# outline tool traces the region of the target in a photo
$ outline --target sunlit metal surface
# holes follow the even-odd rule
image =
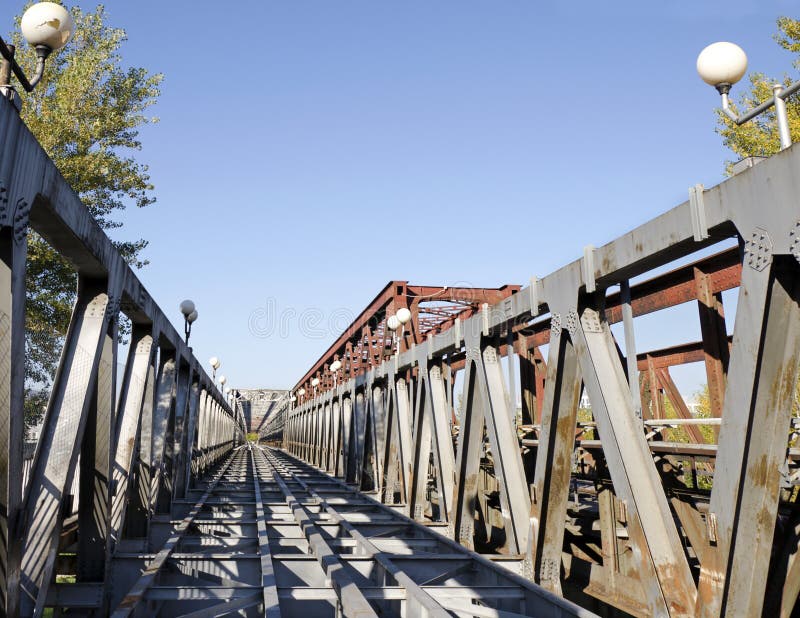
[[[0,565],[2,611],[9,616],[42,615],[49,606],[77,615],[262,616],[557,616],[572,615],[705,616],[791,616],[800,587],[796,394],[800,343],[800,150],[790,147],[708,190],[695,184],[684,203],[603,246],[584,246],[581,258],[545,276],[536,273],[527,287],[453,288],[391,282],[291,390],[235,391],[226,399],[20,120],[13,105],[0,97]],[[25,276],[28,230],[35,230],[75,267],[78,297],[38,443],[24,442]],[[676,386],[674,371],[689,363],[702,364],[708,387],[707,405],[699,414]],[[117,325],[120,314],[132,322],[128,356],[118,364]],[[689,302],[697,312],[685,330],[663,316]],[[648,328],[670,343],[651,350],[636,340]],[[530,243],[548,228],[530,215]],[[405,307],[411,318],[387,327],[388,318]],[[556,218],[545,224],[576,225]]]

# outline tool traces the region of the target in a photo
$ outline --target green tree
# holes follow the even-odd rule
[[[741,158],[752,156],[769,156],[779,151],[780,143],[774,109],[739,127],[719,110],[717,131],[723,138],[725,145]],[[748,75],[749,85],[732,106],[738,113],[745,113],[773,96],[772,85],[778,83],[788,86],[793,81],[787,74],[781,79],[775,79],[757,71]],[[794,68],[800,68],[800,21],[787,17],[780,17],[777,21],[778,32],[773,37],[782,48],[795,55],[793,63]],[[800,101],[796,96],[787,100],[787,113],[792,141],[800,141]],[[743,86],[734,86],[733,92],[741,91]]]
[[[73,40],[62,50],[51,55],[42,81],[34,92],[25,95],[21,115],[27,125],[103,229],[112,230],[121,226],[115,215],[128,206],[144,207],[155,202],[147,166],[137,161],[135,155],[141,148],[138,129],[158,120],[146,115],[147,108],[156,103],[163,75],[150,73],[144,68],[124,67],[120,50],[126,38],[126,31],[107,25],[104,7],[100,5],[93,11],[83,11],[78,6],[71,9],[76,28]],[[26,327],[26,421],[36,424],[46,402],[76,295],[75,271],[41,238],[32,233],[29,238]],[[115,244],[127,261],[137,268],[147,264],[140,255],[147,243],[144,239],[116,240]],[[28,75],[34,74],[35,54],[15,33],[13,39],[17,47],[17,59]]]

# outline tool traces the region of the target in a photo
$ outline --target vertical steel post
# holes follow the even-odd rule
[[[117,341],[118,337],[117,314],[110,315],[107,331],[102,346],[97,378],[92,401],[89,407],[81,448],[79,475],[78,523],[79,528],[77,557],[78,563],[77,581],[103,581],[111,549],[110,522],[111,456],[113,452],[114,427],[115,423],[114,414],[116,390]]]
[[[27,203],[22,199],[10,195],[12,171],[15,165],[20,124],[16,114],[5,114],[0,117],[0,612],[13,618],[18,615],[20,567],[22,548],[20,521],[22,497],[22,452],[24,435],[25,326],[27,235]],[[2,69],[7,72],[1,82],[7,84],[10,77],[10,64],[6,61]],[[5,101],[0,100],[0,104],[7,105]]]
[[[533,499],[531,514],[530,559],[537,583],[558,594],[562,594],[560,574],[570,482],[577,416],[582,383],[578,360],[573,344],[557,327],[551,330],[548,353],[547,374],[541,418],[541,430],[536,457]]]
[[[20,568],[22,545],[19,523],[22,495],[22,452],[24,428],[25,288],[25,269],[27,249],[27,242],[24,236],[16,240],[13,227],[0,227],[0,613],[13,617],[18,615]],[[0,191],[0,202],[5,198]]]
[[[626,362],[628,378],[634,412],[640,420],[642,417],[642,406],[639,379],[633,319],[633,313],[631,303],[631,294],[629,281],[626,279],[620,283],[620,298],[622,305],[622,309],[624,332],[626,351]]]
[[[773,90],[777,124],[781,146],[781,151],[791,146],[792,144],[787,114],[786,103],[780,95],[783,90],[782,84],[774,84],[772,90]]]

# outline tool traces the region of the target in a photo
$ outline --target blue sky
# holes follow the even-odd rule
[[[698,79],[694,66],[697,53],[709,42],[731,39],[748,51],[751,69],[777,76],[792,71],[791,56],[772,42],[776,18],[793,10],[789,1],[626,3],[444,0],[440,1],[318,0],[211,2],[105,1],[111,24],[127,29],[125,62],[165,74],[162,97],[154,111],[161,123],[143,130],[141,160],[149,164],[158,202],[150,208],[127,211],[119,236],[148,238],[150,265],[139,274],[160,304],[179,322],[178,304],[185,296],[195,299],[200,316],[191,339],[201,359],[217,355],[234,387],[291,387],[348,322],[392,278],[430,285],[526,283],[531,275],[544,275],[580,255],[585,244],[599,245],[686,199],[688,185],[719,183],[728,154],[714,130],[715,92]],[[269,325],[265,311],[284,317]],[[682,377],[682,388],[693,388],[692,377]]]

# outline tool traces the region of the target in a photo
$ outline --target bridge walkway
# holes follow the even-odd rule
[[[190,495],[184,504],[185,519],[154,523],[149,543],[163,542],[159,552],[152,554],[118,551],[114,559],[114,589],[131,590],[123,599],[113,599],[114,617],[133,616],[207,617],[216,616],[324,617],[329,616],[464,616],[513,618],[517,616],[590,616],[594,615],[550,593],[501,566],[465,548],[281,450],[248,444],[235,449]]]

